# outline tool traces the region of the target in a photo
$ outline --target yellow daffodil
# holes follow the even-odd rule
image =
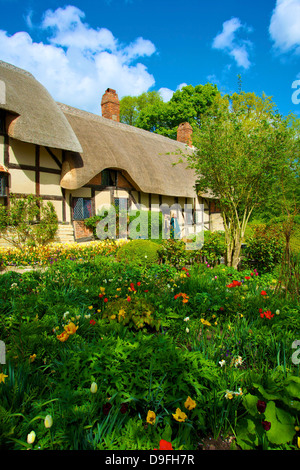
[[[232,392],[228,390],[227,389],[225,396],[226,399],[231,399],[229,400],[233,399],[233,392]]]
[[[100,292],[104,294],[105,292],[105,287],[100,287]]]
[[[92,305],[87,307],[89,308],[87,309],[91,309],[89,310],[93,309],[93,306]]]
[[[149,410],[147,416],[146,420],[147,422],[148,423],[152,425],[155,424],[156,416],[156,415],[153,411]]]
[[[173,415],[174,419],[179,422],[183,422],[187,419],[187,415],[178,408],[177,407],[175,415],[174,413]]]
[[[0,373],[0,384],[1,382],[5,383],[5,378],[9,376],[2,373]]]
[[[29,361],[32,362],[36,359],[36,354],[32,354],[34,355],[30,355]]]
[[[196,402],[194,400],[193,401],[189,395],[184,404],[184,405],[186,409],[191,410],[195,408],[196,406]]]

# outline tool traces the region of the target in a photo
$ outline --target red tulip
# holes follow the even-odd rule
[[[271,422],[265,421],[266,420],[262,421],[262,425],[265,431],[266,431],[270,430],[271,426]]]
[[[159,450],[174,450],[171,443],[165,440],[161,439],[159,445]],[[153,449],[156,450],[158,449]]]
[[[257,409],[259,413],[264,413],[264,412],[266,408],[266,403],[264,401],[260,400],[258,400],[257,403]]]

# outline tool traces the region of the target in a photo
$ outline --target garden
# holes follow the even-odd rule
[[[258,257],[257,238],[248,245],[243,262],[237,270],[224,264],[221,255],[224,248],[222,235],[214,233],[206,239],[201,252],[189,252],[180,240],[95,241],[88,244],[51,244],[23,249],[1,249],[2,272],[0,278],[0,338],[5,346],[5,361],[0,362],[0,450],[145,450],[162,449],[192,451],[218,447],[234,450],[297,450],[300,446],[300,302],[294,284],[289,290],[279,263],[278,243]],[[299,269],[294,268],[294,277],[299,280]]]

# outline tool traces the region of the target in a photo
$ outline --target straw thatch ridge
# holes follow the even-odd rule
[[[196,197],[195,186],[196,177],[193,170],[187,168],[187,163],[171,164],[178,161],[178,155],[173,154],[179,150],[185,155],[193,150],[184,144],[162,136],[131,126],[121,123],[59,103],[58,103],[71,125],[79,140],[83,150],[81,154],[69,154],[63,164],[60,184],[64,188],[71,190],[79,188],[86,184],[95,176],[106,168],[124,170],[135,184],[137,190],[148,193],[179,197]]]
[[[82,151],[80,144],[70,125],[59,107],[47,91],[29,72],[2,61],[0,61],[0,82],[2,82],[2,90],[0,104],[0,108],[9,111],[13,114],[8,129],[9,136],[21,141],[50,147],[78,152]]]

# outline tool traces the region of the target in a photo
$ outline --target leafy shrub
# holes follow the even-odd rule
[[[269,226],[263,224],[259,225],[253,226],[252,230],[252,234],[250,234],[246,240],[245,254],[246,260],[246,264],[250,267],[254,266],[261,272],[265,272],[273,270],[280,261],[283,253],[284,245],[279,229],[275,226]]]
[[[106,318],[111,322],[118,322],[124,325],[127,325],[137,330],[143,328],[147,325],[151,328],[155,328],[158,332],[160,325],[160,321],[154,318],[154,308],[149,302],[144,299],[138,297],[132,296],[129,301],[125,299],[119,299],[111,302],[105,310],[104,310],[102,318]]]
[[[12,194],[10,198],[10,206],[7,208],[1,205],[0,208],[0,232],[2,237],[12,243],[16,246],[21,247],[25,245],[33,246],[46,244],[49,240],[53,239],[58,227],[58,219],[53,205],[49,200],[45,205],[42,198],[30,195],[19,198]]]
[[[191,257],[195,256],[195,252],[186,250],[186,246],[184,242],[180,240],[173,240],[164,240],[160,246],[158,252],[159,257],[161,262],[165,263],[169,263],[173,266],[176,266],[180,268],[190,263]]]
[[[213,265],[217,264],[224,255],[226,251],[225,240],[225,236],[224,232],[218,231],[214,232],[208,231],[204,231],[204,243],[201,252],[202,257],[204,257],[207,262]]]
[[[120,248],[117,254],[117,260],[122,261],[140,264],[145,266],[153,263],[158,262],[158,253],[159,245],[149,240],[132,240],[120,247]]]
[[[171,265],[179,267],[179,268],[196,261],[201,262],[205,261],[213,265],[217,264],[224,255],[225,251],[225,247],[224,232],[216,232],[204,231],[204,244],[200,250],[187,250],[186,243],[181,240],[164,240],[159,249],[159,255],[162,262],[169,262]]]

